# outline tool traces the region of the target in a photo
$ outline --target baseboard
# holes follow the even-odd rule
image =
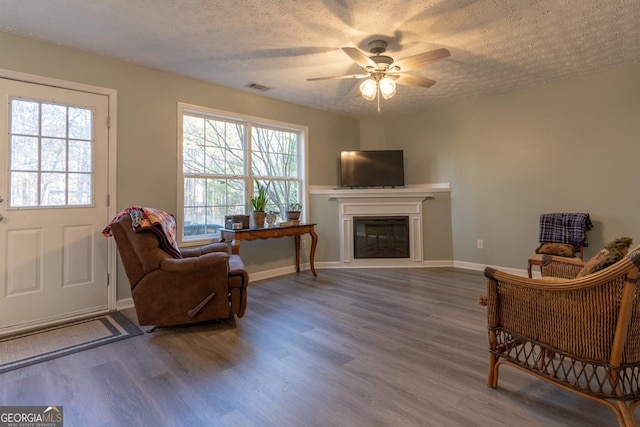
[[[488,267],[505,272],[510,274],[528,277],[527,269],[518,269],[500,266],[472,263],[460,261],[453,261],[453,267],[458,268],[477,271],[484,271],[485,268]],[[540,273],[535,271],[532,273],[534,277],[539,277]]]
[[[320,269],[341,268],[341,263],[337,261],[332,261],[334,262],[325,262],[315,263],[315,269]]]
[[[131,297],[127,298],[125,298],[117,300],[116,304],[116,308],[117,310],[121,310],[131,308],[135,307],[134,306],[133,301]]]
[[[456,263],[452,260],[425,260],[427,261],[423,261],[423,266],[426,268],[434,268],[451,267],[455,267],[454,263]]]
[[[263,280],[284,275],[289,274],[297,272],[296,271],[294,266],[288,266],[275,269],[249,273],[249,283],[256,281]],[[310,264],[301,264],[300,268],[301,272],[305,272],[309,270],[308,274],[310,274]]]

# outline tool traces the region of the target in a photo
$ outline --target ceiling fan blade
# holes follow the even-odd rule
[[[306,80],[308,81],[331,80],[344,79],[359,79],[367,77],[369,77],[369,74],[364,73],[362,74],[353,74],[349,75],[333,76],[326,77],[310,78]]]
[[[411,74],[400,74],[393,77],[397,84],[413,86],[419,86],[423,87],[428,88],[434,85],[436,81],[423,77]]]
[[[392,66],[398,66],[401,71],[407,71],[418,68],[445,58],[451,55],[449,51],[445,48],[442,48],[416,55],[396,61]]]
[[[355,62],[359,65],[364,68],[369,67],[376,67],[376,63],[363,53],[363,52],[356,48],[350,47],[343,47],[342,50]]]

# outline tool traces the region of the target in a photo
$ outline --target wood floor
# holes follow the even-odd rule
[[[501,367],[498,390],[486,387],[488,360],[485,309],[476,303],[486,284],[481,272],[442,268],[436,269],[320,269],[317,279],[307,272],[251,283],[246,316],[233,322],[161,330],[0,375],[0,405],[63,405],[66,427],[115,426],[258,426],[262,427],[397,426],[616,426],[615,414],[606,407],[557,388],[510,367]],[[134,311],[124,312],[135,319]]]

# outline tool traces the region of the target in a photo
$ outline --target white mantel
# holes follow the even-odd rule
[[[450,191],[450,184],[433,184],[413,187],[393,188],[341,189],[314,188],[310,190],[310,194],[327,194],[331,200],[337,200],[339,208],[340,263],[342,267],[421,267],[423,262],[423,221],[422,204],[424,200],[435,197],[433,193]],[[355,259],[353,246],[354,218],[360,216],[407,216],[409,220],[409,240],[410,258],[402,258]]]

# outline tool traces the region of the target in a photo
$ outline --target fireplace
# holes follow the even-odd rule
[[[403,188],[399,189],[343,189],[331,190],[331,198],[339,203],[340,263],[342,267],[414,267],[421,266],[423,261],[423,253],[422,204],[425,199],[434,197],[429,192],[421,189]],[[356,226],[356,219],[363,219],[370,225]],[[357,249],[355,241],[362,237],[365,245]],[[404,226],[395,223],[402,222]]]
[[[409,258],[410,254],[409,237],[409,216],[383,216],[361,217],[357,216],[353,218],[354,224],[353,243],[355,259],[378,258]]]

